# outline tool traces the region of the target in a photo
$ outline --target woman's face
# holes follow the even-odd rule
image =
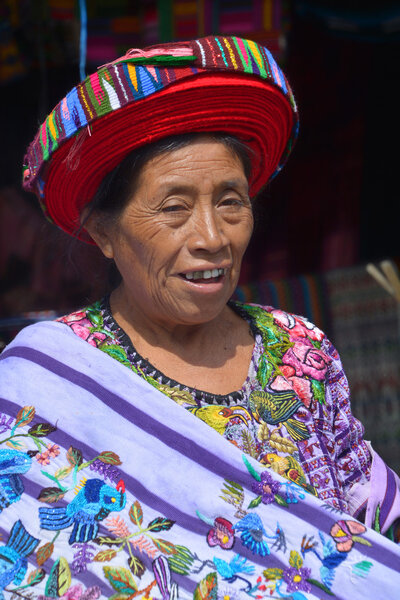
[[[169,326],[198,324],[211,321],[220,314],[237,285],[242,259],[252,233],[253,223],[252,209],[248,195],[248,184],[240,159],[223,144],[205,137],[178,150],[166,152],[151,159],[144,165],[135,191],[116,223],[106,226],[101,239],[96,239],[106,256],[114,259],[123,279],[119,293],[127,308],[139,311],[154,322]]]

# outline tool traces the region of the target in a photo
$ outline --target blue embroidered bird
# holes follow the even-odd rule
[[[217,571],[222,578],[229,583],[233,583],[238,580],[243,581],[246,585],[246,587],[242,589],[247,592],[252,591],[252,586],[249,580],[238,574],[246,574],[253,575],[255,567],[251,564],[247,564],[247,559],[237,554],[228,563],[224,560],[216,557],[213,558],[213,562]]]
[[[19,519],[13,526],[7,544],[0,546],[0,600],[4,600],[4,596],[3,591],[8,584],[12,583],[18,585],[24,580],[28,565],[26,557],[30,555],[35,549],[39,542],[39,540],[30,535],[23,526]]]
[[[43,529],[52,530],[59,530],[74,525],[69,540],[70,545],[76,542],[87,542],[95,538],[98,532],[98,522],[103,520],[113,511],[120,512],[125,506],[126,502],[125,485],[121,479],[115,489],[99,479],[91,479],[86,481],[81,489],[67,507],[39,508],[40,525]]]
[[[301,551],[303,558],[307,552],[313,552],[320,561],[321,562],[320,573],[322,582],[330,589],[334,580],[336,568],[347,558],[348,552],[338,552],[332,538],[325,538],[321,532],[319,532],[320,539],[322,544],[322,557],[316,549],[318,544],[312,537],[308,539],[304,535],[301,544]]]
[[[26,453],[18,450],[6,448],[0,450],[0,512],[14,502],[18,501],[24,491],[24,487],[20,475],[27,472],[31,466],[32,458]]]

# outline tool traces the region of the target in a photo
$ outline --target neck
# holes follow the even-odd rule
[[[225,304],[222,311],[210,321],[198,323],[173,323],[169,321],[142,309],[137,303],[126,297],[124,289],[119,288],[111,294],[110,301],[111,311],[115,320],[125,331],[136,348],[140,353],[140,347],[144,345],[167,350],[182,354],[200,349],[204,351],[207,347],[211,347],[220,339],[222,334],[226,337],[227,332],[237,319],[242,320]]]

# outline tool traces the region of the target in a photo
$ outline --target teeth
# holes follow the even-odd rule
[[[196,271],[189,273],[185,273],[185,278],[189,280],[204,279],[208,279],[217,277],[226,273],[227,269],[217,269],[216,267],[216,269],[200,271]]]

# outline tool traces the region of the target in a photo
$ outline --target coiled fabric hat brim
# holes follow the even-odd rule
[[[46,212],[57,225],[69,234],[76,235],[80,228],[80,216],[83,208],[90,202],[104,177],[134,149],[172,135],[193,132],[225,132],[237,137],[248,145],[253,151],[253,166],[249,192],[254,196],[279,168],[294,126],[293,108],[281,90],[269,82],[248,74],[203,73],[189,79],[183,79],[138,102],[133,102],[95,121],[76,136],[59,147],[45,166],[44,186],[43,193],[46,199]],[[82,229],[78,235],[82,240],[91,242],[88,234]]]

